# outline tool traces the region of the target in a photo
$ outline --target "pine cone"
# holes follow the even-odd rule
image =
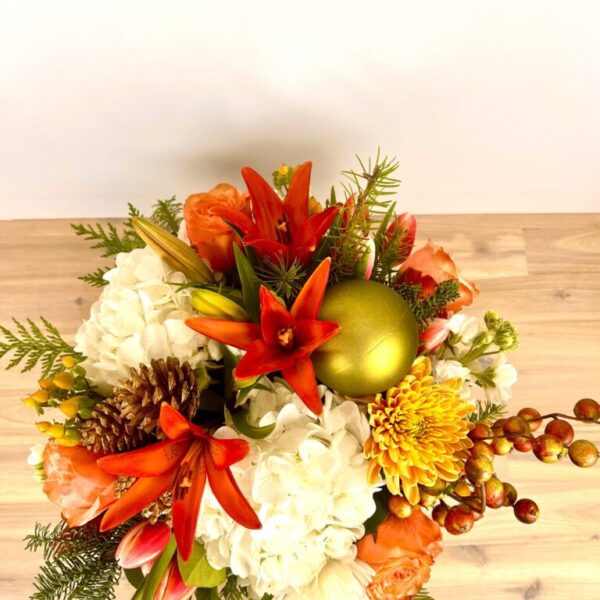
[[[90,418],[84,421],[80,427],[83,445],[88,449],[109,454],[130,450],[150,443],[157,438],[163,439],[164,435],[160,429],[158,422],[161,403],[166,402],[191,420],[199,408],[200,394],[194,371],[188,362],[181,363],[174,356],[166,359],[152,360],[150,366],[140,365],[139,369],[132,369],[130,379],[122,382],[115,388],[113,397],[96,404]]]
[[[131,425],[122,415],[120,401],[115,398],[109,398],[98,403],[94,408],[90,417],[81,424],[80,431],[83,446],[90,450],[107,454],[113,454],[133,449],[141,446],[150,442],[151,438],[144,432]]]
[[[172,522],[171,508],[172,504],[172,494],[169,492],[165,492],[154,501],[141,510],[140,514],[153,524],[162,519],[171,526]],[[135,482],[137,480],[133,477],[122,476],[116,480],[115,491],[115,498],[121,498]]]
[[[163,439],[164,435],[160,429],[158,422],[161,403],[166,402],[189,420],[193,418],[198,410],[200,403],[200,393],[194,371],[187,361],[182,363],[177,358],[169,357],[165,359],[152,360],[150,366],[140,365],[139,370],[133,369],[131,379],[121,382],[120,386],[115,390],[114,399],[120,403],[122,417],[127,420],[130,425],[151,435]]]

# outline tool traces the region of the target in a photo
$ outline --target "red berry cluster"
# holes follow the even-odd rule
[[[591,467],[598,461],[598,449],[592,442],[582,439],[574,441],[575,431],[567,419],[586,422],[600,422],[600,405],[594,400],[587,398],[578,401],[574,407],[574,416],[556,413],[541,415],[535,408],[523,408],[515,415],[495,421],[492,425],[476,422],[468,435],[474,443],[465,462],[463,476],[444,490],[424,488],[421,494],[421,505],[433,506],[432,517],[451,534],[457,535],[468,532],[483,515],[487,508],[495,509],[511,506],[518,521],[529,524],[535,522],[539,516],[539,508],[533,500],[525,498],[519,500],[516,488],[510,483],[501,481],[496,475],[494,469],[494,457],[507,455],[514,449],[520,452],[532,452],[541,462],[552,463],[568,455],[571,461],[579,467]],[[441,495],[451,498],[459,504],[450,507]],[[543,434],[535,436],[545,420],[549,420]]]

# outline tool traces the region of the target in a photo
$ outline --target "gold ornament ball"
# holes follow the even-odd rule
[[[381,392],[399,383],[412,365],[417,353],[419,335],[417,323],[408,304],[395,291],[380,283],[362,280],[350,280],[338,284],[329,289],[325,296],[319,316],[320,320],[331,321],[340,325],[341,331],[314,352],[312,356],[317,378],[327,386],[343,394],[351,396],[363,396]]]

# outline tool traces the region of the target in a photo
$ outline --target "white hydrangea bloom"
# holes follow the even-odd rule
[[[183,273],[173,271],[150,249],[144,248],[117,255],[115,267],[104,275],[108,282],[98,299],[91,308],[89,319],[83,322],[75,336],[76,350],[84,354],[87,358],[83,365],[91,382],[103,389],[107,390],[129,376],[131,367],[138,367],[140,363],[149,363],[151,359],[172,356],[189,361],[193,366],[209,358],[220,359],[220,346],[215,342],[207,342],[205,337],[196,333],[184,324],[184,319],[194,314],[188,295],[172,284],[186,283]]]
[[[228,517],[207,488],[203,501],[197,535],[205,545],[209,562],[216,568],[227,567],[259,597],[266,593],[273,595],[276,600],[323,599],[337,597],[360,600],[366,598],[365,589],[372,574],[369,568],[357,560],[355,543],[364,533],[363,524],[375,510],[373,495],[377,488],[367,483],[368,462],[363,455],[363,445],[369,434],[368,421],[353,402],[341,402],[329,391],[325,391],[325,407],[320,418],[315,417],[283,383],[273,383],[273,392],[263,391],[254,394],[247,404],[252,416],[260,426],[275,422],[275,430],[265,440],[249,440],[252,449],[246,458],[231,469],[242,491],[254,507],[263,525],[262,530],[248,530]],[[216,436],[235,437],[237,432],[223,427]]]

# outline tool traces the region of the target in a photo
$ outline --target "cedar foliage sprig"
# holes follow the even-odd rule
[[[352,199],[349,205],[342,207],[327,237],[327,246],[332,257],[331,278],[333,282],[342,281],[353,277],[357,266],[367,250],[364,238],[369,234],[373,222],[389,212],[392,201],[386,197],[393,194],[401,182],[393,176],[399,165],[395,158],[383,157],[378,152],[374,160],[370,159],[365,163],[357,157],[360,169],[342,172],[348,181],[343,185],[347,198]],[[335,193],[333,193],[327,205],[335,205]]]
[[[434,600],[428,593],[425,589],[421,589],[413,598],[413,600]]]
[[[31,600],[111,600],[116,597],[114,590],[120,577],[121,569],[115,559],[115,551],[122,538],[132,525],[131,521],[121,525],[105,533],[100,533],[97,524],[89,523],[81,527],[67,528],[65,521],[54,526],[36,523],[34,532],[25,538],[27,551],[36,551],[41,548],[43,552],[44,562],[34,581],[35,592],[30,596]]]
[[[133,228],[132,218],[144,216],[132,203],[128,203],[128,216],[120,231],[113,223],[89,225],[81,224],[71,224],[75,234],[92,243],[92,248],[101,250],[101,256],[105,258],[114,256],[120,253],[127,253],[138,248],[142,248],[146,245]],[[166,200],[158,200],[154,205],[150,220],[175,236],[183,219],[182,212],[182,205],[173,197]],[[107,282],[104,278],[105,273],[113,267],[107,266],[99,268],[78,278],[94,287],[103,287]]]
[[[474,423],[484,423],[488,425],[492,425],[496,421],[504,416],[506,412],[506,407],[488,400],[482,402],[478,402],[477,408],[469,417],[470,421]]]
[[[14,333],[5,326],[0,326],[0,332],[4,339],[0,339],[0,358],[12,352],[12,356],[6,368],[7,370],[21,365],[21,372],[30,371],[40,362],[42,369],[42,377],[46,377],[55,373],[60,367],[59,358],[64,355],[72,355],[79,358],[83,355],[75,352],[74,348],[62,338],[57,328],[44,317],[39,317],[43,325],[39,325],[29,318],[23,323],[13,318],[15,326]]]
[[[438,317],[445,309],[448,304],[460,297],[458,280],[447,280],[440,283],[432,294],[428,296],[424,296],[421,284],[414,284],[404,281],[397,282],[395,286],[397,291],[400,295],[409,305],[417,321],[421,326],[425,326],[428,322]]]

